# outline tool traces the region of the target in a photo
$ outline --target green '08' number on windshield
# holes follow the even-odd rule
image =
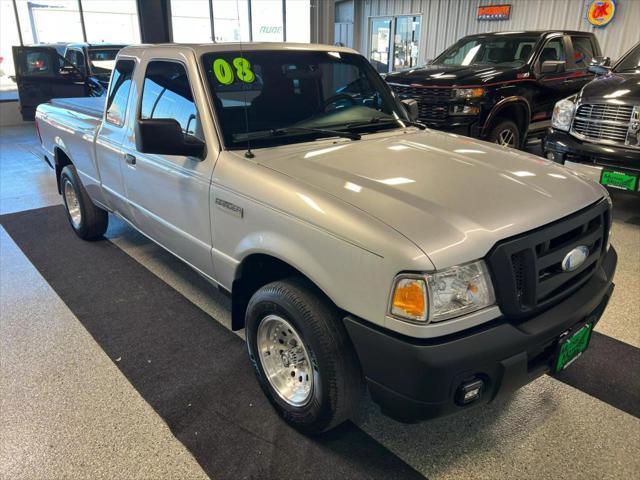
[[[229,62],[224,59],[219,58],[213,61],[212,69],[217,81],[223,85],[231,85],[236,79],[245,83],[251,83],[255,81],[255,74],[251,69],[251,65],[249,61],[242,57],[237,57],[232,60],[232,63],[236,70],[235,75]]]

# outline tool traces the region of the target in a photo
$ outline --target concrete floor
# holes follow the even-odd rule
[[[199,478],[206,476],[192,456],[171,433],[160,417],[148,406],[6,234],[0,233],[1,284],[0,359],[0,478]],[[479,411],[414,425],[403,425],[381,415],[375,405],[366,399],[356,422],[368,434],[429,478],[637,478],[640,474],[640,420],[581,391],[549,377],[543,377],[506,399]],[[616,276],[617,291],[596,330],[640,349],[640,199],[615,193],[613,242],[621,258]],[[2,129],[0,144],[0,213],[6,213],[60,203],[52,172],[36,154],[38,149],[31,126]],[[117,220],[112,218],[107,236],[113,243],[223,324],[230,325],[228,300],[183,264]]]

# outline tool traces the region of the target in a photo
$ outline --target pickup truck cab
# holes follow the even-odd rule
[[[414,98],[419,102],[420,120],[429,126],[518,148],[523,147],[528,137],[539,137],[545,134],[556,102],[580,90],[593,76],[588,70],[591,59],[602,54],[594,33],[575,31],[549,30],[544,31],[495,32],[472,35],[462,38],[427,65],[386,75],[386,79],[400,98]]]
[[[285,420],[305,433],[318,433],[338,425],[353,413],[365,385],[386,413],[407,421],[434,417],[467,409],[508,393],[543,374],[559,371],[581,354],[612,293],[617,254],[608,242],[612,208],[606,189],[545,159],[488,143],[425,129],[410,118],[411,102],[404,107],[364,57],[352,50],[329,45],[253,44],[131,46],[119,53],[106,99],[56,100],[38,107],[37,120],[46,159],[54,168],[71,227],[83,240],[102,237],[110,214],[117,215],[231,295],[233,329],[245,329],[249,356],[265,394]]]

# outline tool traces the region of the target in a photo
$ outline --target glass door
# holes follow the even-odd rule
[[[379,73],[388,73],[390,69],[391,34],[392,18],[371,18],[370,41],[370,49],[369,60]]]
[[[400,70],[415,67],[418,61],[418,55],[420,38],[421,24],[421,16],[401,16],[396,18],[395,22],[394,45],[394,55],[393,70]]]

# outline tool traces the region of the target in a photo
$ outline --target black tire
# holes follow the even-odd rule
[[[521,148],[522,134],[517,124],[510,120],[502,118],[498,118],[495,123],[488,136],[489,141],[500,145],[508,146],[512,148]],[[504,140],[504,136],[508,136],[510,141],[507,145]]]
[[[106,231],[108,226],[108,212],[94,205],[81,182],[74,165],[68,165],[63,168],[60,177],[60,186],[68,220],[75,233],[82,239],[87,240],[94,240],[102,237]],[[66,188],[72,188],[79,208],[79,221],[76,214],[75,221],[72,217],[72,207],[69,202],[73,201],[65,191]]]
[[[349,418],[357,407],[364,390],[363,377],[357,356],[340,317],[338,309],[327,300],[307,281],[301,278],[291,278],[268,284],[258,290],[251,298],[246,313],[246,336],[249,355],[261,387],[274,407],[286,422],[306,434],[317,434],[332,429]],[[314,379],[307,403],[301,406],[294,406],[281,398],[267,378],[259,353],[257,342],[258,329],[262,321],[270,315],[276,315],[284,319],[296,330],[309,356]]]

